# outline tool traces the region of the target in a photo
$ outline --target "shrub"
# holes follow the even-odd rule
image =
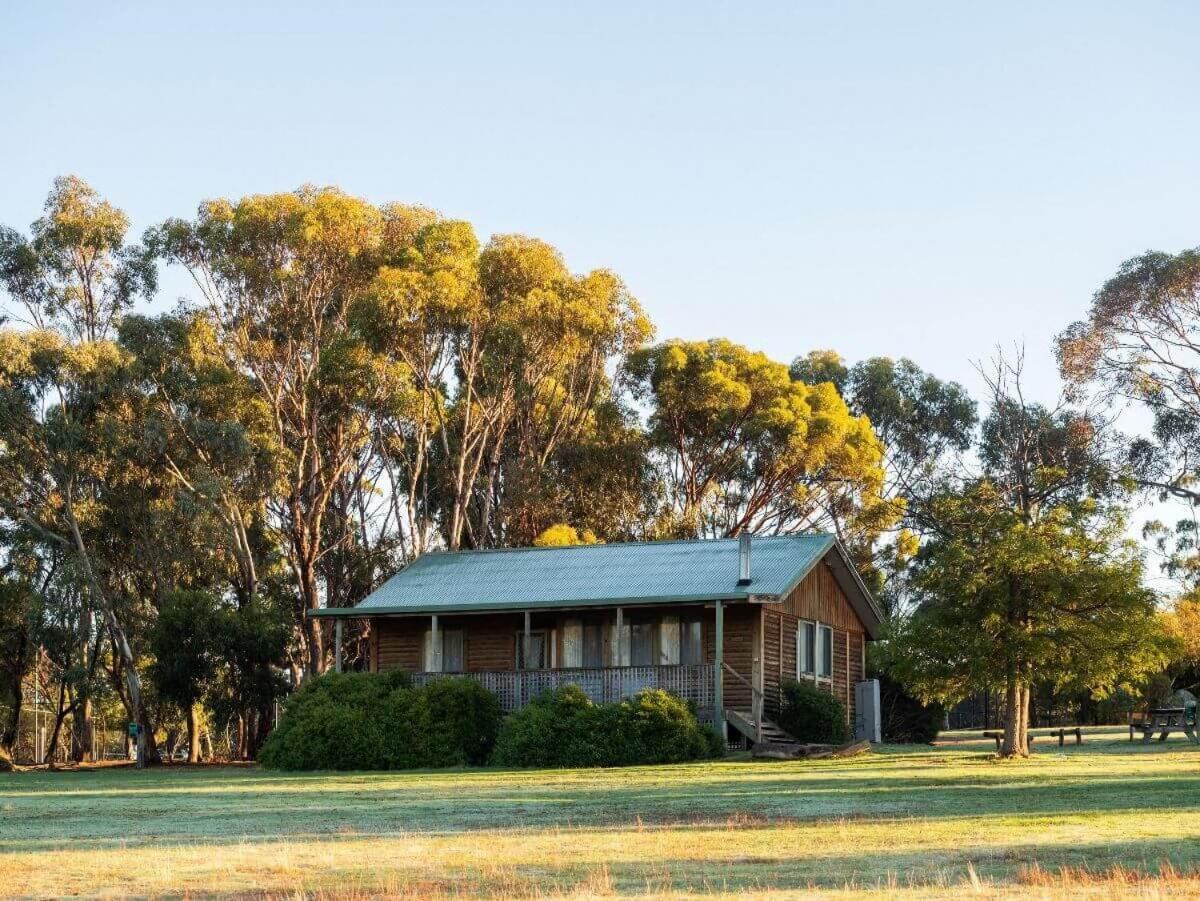
[[[491,754],[497,737],[503,714],[498,697],[470,678],[444,678],[432,682],[424,690],[423,695],[427,711],[427,733],[435,753],[451,755],[435,765],[479,765],[485,763]]]
[[[613,704],[594,704],[578,686],[568,685],[554,692],[546,693],[525,708],[510,715],[501,728],[492,761],[498,765],[528,767],[568,767],[613,766],[681,762],[719,756],[725,748],[714,730],[703,728],[687,703],[662,690],[644,690],[631,700]]]
[[[879,675],[882,736],[885,742],[929,744],[935,742],[945,718],[944,708],[939,704],[924,704],[907,693],[901,685],[887,676]]]
[[[336,769],[373,769],[435,767],[481,763],[489,756],[499,728],[501,712],[497,698],[472,679],[441,679],[423,688],[413,688],[404,674],[331,673],[306,683],[286,704],[283,716],[260,753],[259,760],[267,768],[291,770]]]
[[[787,679],[782,686],[782,702],[778,725],[798,741],[808,743],[823,743],[838,744],[847,740],[846,711],[844,705],[833,695],[810,684]]]

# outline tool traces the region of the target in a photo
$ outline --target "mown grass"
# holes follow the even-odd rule
[[[1012,893],[1024,896],[1200,893],[1200,748],[1177,741],[1143,746],[1111,736],[1076,747],[1037,746],[1029,762],[999,762],[978,742],[923,748],[886,747],[862,758],[836,761],[758,762],[748,760],[615,770],[515,771],[482,770],[399,773],[277,774],[250,768],[108,769],[74,773],[21,773],[0,777],[0,890],[12,895],[262,893],[284,896],[577,896],[751,893],[785,895],[866,890],[881,894]]]

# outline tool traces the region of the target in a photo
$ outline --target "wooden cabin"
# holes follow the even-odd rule
[[[476,679],[498,695],[506,711],[518,709],[542,692],[573,682],[599,703],[624,699],[647,687],[662,688],[694,703],[702,718],[756,739],[779,706],[781,682],[790,677],[809,680],[843,701],[853,724],[856,683],[864,679],[866,642],[877,636],[882,616],[840,543],[826,534],[429,553],[402,570],[353,608],[323,609],[313,614],[336,619],[337,667],[341,666],[341,623],[348,617],[370,619],[370,670],[406,670],[418,683],[452,674]]]

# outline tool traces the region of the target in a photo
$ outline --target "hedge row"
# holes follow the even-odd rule
[[[576,685],[569,685],[543,695],[505,720],[491,761],[497,765],[532,767],[602,767],[683,762],[722,756],[725,747],[716,730],[701,725],[690,707],[681,699],[662,690],[644,690],[631,700],[610,704],[596,704]]]
[[[526,767],[611,766],[680,762],[719,756],[725,749],[715,730],[702,726],[687,703],[661,690],[645,690],[632,700],[614,704],[595,704],[573,684],[539,698],[525,708],[504,719],[497,697],[469,678],[445,678],[415,689],[403,673],[373,674],[330,674],[309,682],[288,701],[283,716],[259,755],[262,766],[281,770],[421,768],[486,764]]]
[[[484,764],[489,759],[503,716],[497,697],[470,679],[440,679],[422,688],[414,688],[405,674],[330,674],[307,682],[287,703],[284,714],[259,754],[259,762],[267,768],[289,770],[343,769],[348,770],[421,768]]]

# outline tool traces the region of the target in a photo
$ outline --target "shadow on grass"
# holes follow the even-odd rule
[[[453,788],[406,783],[401,789],[376,786],[373,779],[359,780],[355,790],[324,791],[319,781],[302,791],[273,791],[272,779],[241,780],[235,789],[211,789],[198,793],[139,785],[134,793],[40,793],[30,796],[0,792],[0,851],[31,851],[62,847],[66,841],[74,849],[111,847],[120,843],[164,845],[325,836],[348,832],[360,837],[382,834],[437,835],[519,829],[628,829],[633,824],[684,829],[737,823],[729,828],[767,829],[786,824],[816,826],[847,820],[920,822],[1004,818],[1059,818],[1099,813],[1136,817],[1150,810],[1182,809],[1200,813],[1200,774],[1145,777],[1076,775],[1049,781],[1046,774],[1009,767],[996,778],[877,779],[870,776],[822,778],[808,771],[790,778],[746,778],[746,771],[695,782],[682,779],[639,785],[598,778],[561,779],[550,784],[500,782],[492,792],[481,792],[467,780]],[[525,770],[509,777],[538,775]]]

